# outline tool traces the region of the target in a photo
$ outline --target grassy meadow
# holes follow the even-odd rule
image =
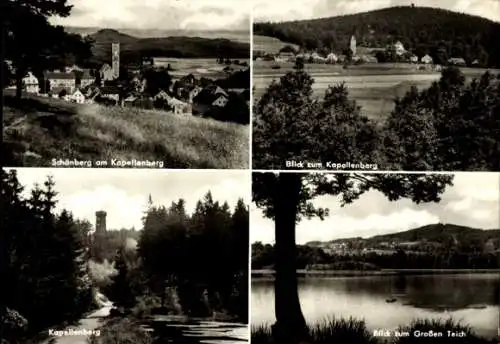
[[[155,65],[166,67],[170,64],[170,65],[173,70],[168,73],[175,77],[180,77],[185,75],[192,74],[198,78],[204,77],[209,78],[224,78],[228,76],[228,74],[222,70],[228,65],[217,64],[216,58],[155,58]],[[248,68],[240,65],[232,64],[228,66],[233,69],[233,71],[243,70]],[[238,60],[241,62],[246,62],[249,64],[250,59],[239,59],[235,58],[234,60]]]
[[[284,47],[288,45],[294,47],[298,49],[297,45],[291,43],[287,43],[275,38],[267,36],[257,35],[252,35],[253,47],[253,51],[264,51],[272,54],[276,54]]]
[[[416,65],[405,63],[389,63],[385,64],[367,64],[354,66],[344,69],[342,65],[318,64],[306,64],[305,69],[314,79],[313,89],[315,96],[322,97],[328,86],[343,82],[347,85],[350,95],[362,108],[362,112],[371,119],[381,121],[391,112],[394,106],[394,98],[403,96],[413,85],[420,89],[424,89],[440,78],[440,73],[429,69],[423,70],[418,70]],[[259,99],[272,81],[293,70],[294,62],[279,63],[264,61],[255,61],[253,68],[254,99]],[[487,70],[478,68],[463,68],[462,70],[468,79],[477,78]],[[279,65],[280,69],[272,69],[275,65]]]
[[[25,96],[19,101],[7,94],[4,101],[3,137],[4,141],[2,154],[8,166],[27,166],[50,167],[52,159],[102,160],[121,159],[128,160],[133,159],[163,161],[165,168],[247,168],[249,149],[248,145],[249,127],[241,125],[190,116],[179,116],[160,111],[115,107],[108,107],[92,104],[76,104],[57,99],[29,96]]]

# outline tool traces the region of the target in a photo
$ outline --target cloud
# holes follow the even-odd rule
[[[324,241],[338,238],[355,237],[366,237],[397,232],[435,223],[450,223],[484,229],[500,228],[500,177],[498,173],[475,173],[456,173],[453,186],[449,188],[443,193],[441,203],[415,204],[409,200],[405,199],[393,202],[388,201],[384,195],[377,191],[371,191],[366,193],[351,205],[340,207],[338,198],[331,196],[324,196],[313,201],[316,206],[330,208],[330,216],[323,221],[316,219],[300,221],[296,229],[297,243],[305,243],[309,241],[320,240]],[[274,224],[271,220],[264,218],[262,212],[252,204],[251,216],[251,240],[273,243],[274,239]]]
[[[250,177],[248,171],[231,171],[227,170],[215,171],[193,170],[179,171],[129,169],[105,169],[21,168],[17,170],[20,183],[26,186],[24,193],[27,196],[35,183],[43,184],[48,175],[52,175],[55,181],[55,188],[58,193],[57,211],[64,209],[70,210],[76,218],[85,219],[94,224],[96,211],[104,209],[107,213],[107,228],[112,229],[130,228],[134,227],[138,230],[142,228],[141,218],[147,205],[149,194],[155,204],[168,206],[181,198],[186,201],[186,209],[189,213],[193,211],[197,203],[208,191],[212,192],[214,200],[221,202],[227,201],[230,207],[234,208],[238,199],[243,198],[248,205],[250,192]]]
[[[298,0],[277,0],[273,1],[259,0],[255,0],[253,13],[254,17],[254,21],[281,21],[296,20],[335,16],[369,11],[394,6],[407,6],[413,3],[422,7],[431,7],[447,9],[453,11],[484,17],[496,21],[500,21],[500,2],[496,0],[422,0],[417,2],[413,0],[342,0],[338,1],[322,0],[310,0],[306,1]]]
[[[209,1],[203,0],[75,0],[69,0],[73,7],[71,15],[66,18],[55,17],[51,18],[51,22],[59,25],[89,27],[98,27],[138,29],[189,30],[223,30],[248,29],[250,14],[250,7],[244,3],[235,6],[235,1],[229,0]],[[242,23],[247,23],[243,27]]]

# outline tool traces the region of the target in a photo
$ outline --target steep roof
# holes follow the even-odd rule
[[[44,74],[47,79],[60,80],[68,80],[75,79],[75,74],[71,72],[72,73],[54,72],[48,72]]]

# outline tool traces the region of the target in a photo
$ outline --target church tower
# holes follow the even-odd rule
[[[350,49],[352,53],[352,56],[355,56],[356,54],[356,39],[354,35],[352,37],[351,35],[350,45]]]
[[[116,79],[119,77],[120,61],[120,43],[112,43],[112,70],[113,78]]]

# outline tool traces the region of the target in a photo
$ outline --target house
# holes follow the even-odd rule
[[[227,102],[228,102],[228,98],[226,96],[222,95],[220,95],[212,104],[212,106],[221,107],[221,108],[226,106]]]
[[[67,89],[70,91],[67,93],[71,94],[75,91],[76,85],[76,78],[73,73],[53,72],[47,72],[45,75],[45,79],[49,81],[50,86],[50,90],[57,88],[62,88]]]
[[[295,60],[295,54],[292,52],[288,52],[282,51],[284,52],[281,52],[276,56],[275,61],[280,62],[291,62]]]
[[[119,101],[119,93],[120,95],[119,89],[113,86],[104,86],[99,89],[99,95],[103,98],[104,98],[117,102]]]
[[[331,53],[327,55],[326,59],[326,63],[330,63],[333,64],[337,62],[338,60],[338,58],[336,54],[332,53]]]
[[[188,97],[189,101],[187,102],[192,103],[194,99],[203,89],[201,87],[197,86],[194,87],[194,88],[189,91],[189,95]]]
[[[124,105],[128,107],[133,107],[138,98],[132,95],[130,95],[130,96],[124,99]]]
[[[401,56],[406,52],[406,49],[405,49],[403,44],[399,41],[395,42],[392,47],[396,53],[396,55]]]
[[[79,104],[81,104],[85,103],[85,96],[80,89],[78,89],[70,96],[71,100]]]
[[[418,56],[414,55],[411,55],[409,58],[410,62],[413,63],[418,63]]]
[[[228,94],[219,86],[217,86],[213,92],[214,95],[222,95],[226,97],[228,97]]]
[[[186,86],[193,86],[195,85],[197,80],[193,74],[188,74],[188,75],[181,77],[179,81],[181,85]]]
[[[24,77],[22,81],[23,81],[24,88],[27,93],[31,93],[38,94],[39,92],[39,83],[38,78],[34,76],[32,72],[28,72],[26,76]]]
[[[107,63],[103,65],[99,71],[100,77],[102,82],[107,81],[114,80],[114,75],[112,67],[108,64]]]
[[[171,96],[169,100],[168,98],[168,104],[173,110],[174,114],[190,114],[192,113],[192,109],[191,105],[183,102]]]
[[[466,62],[463,58],[459,57],[457,58],[451,58],[448,60],[448,64],[452,65],[461,66],[466,66]]]
[[[477,59],[476,59],[472,61],[471,64],[472,65],[476,66],[480,64],[479,60]]]
[[[90,71],[88,70],[83,70],[83,73],[80,79],[80,87],[83,88],[89,86],[93,84],[95,80],[90,74]]]
[[[426,55],[421,58],[421,62],[425,64],[432,64],[433,60],[429,55]]]
[[[153,100],[163,99],[164,100],[169,100],[171,98],[166,91],[162,90],[160,92],[153,97]]]

